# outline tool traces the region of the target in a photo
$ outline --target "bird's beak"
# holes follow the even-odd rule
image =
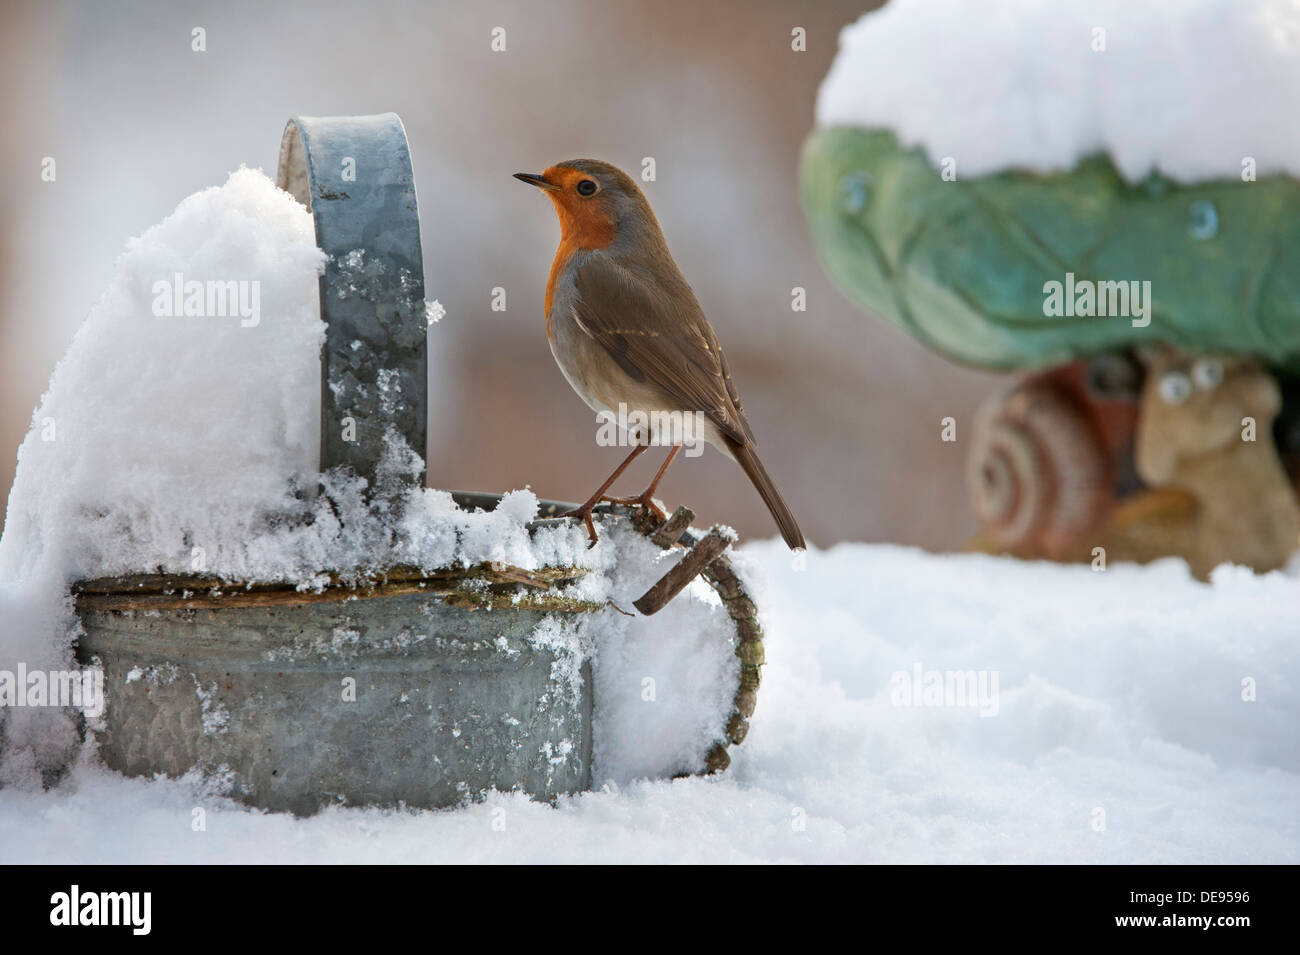
[[[542,175],[523,173],[516,173],[513,177],[521,181],[549,191],[554,191],[559,189],[560,187],[550,182]]]

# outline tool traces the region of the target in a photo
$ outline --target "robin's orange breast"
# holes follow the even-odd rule
[[[552,315],[556,286],[575,253],[584,250],[599,250],[608,248],[614,242],[615,230],[614,223],[594,206],[581,206],[576,211],[556,198],[555,203],[561,226],[561,238],[547,283],[545,302],[548,340],[553,334]]]

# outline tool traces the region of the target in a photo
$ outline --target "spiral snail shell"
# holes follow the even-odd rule
[[[1027,381],[991,397],[981,408],[974,423],[973,444],[967,459],[967,482],[972,504],[981,524],[1001,547],[1024,556],[1064,557],[1106,514],[1114,499],[1113,465],[1095,426],[1073,396],[1050,381]]]

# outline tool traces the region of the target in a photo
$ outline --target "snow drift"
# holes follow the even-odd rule
[[[1300,863],[1300,740],[1300,618],[1295,571],[1262,576],[1225,566],[1208,585],[1193,580],[1180,560],[1105,570],[973,555],[939,556],[891,545],[846,545],[808,553],[806,573],[791,573],[789,551],[776,539],[740,551],[763,577],[769,664],[750,735],[720,777],[621,782],[547,806],[505,793],[452,812],[329,810],[309,820],[259,814],[213,795],[195,781],[129,781],[87,763],[56,793],[0,790],[0,861],[221,863],[225,862],[1082,863]],[[923,673],[998,673],[996,714],[984,707],[900,692],[919,664]],[[207,811],[207,832],[189,831],[195,806]]]
[[[978,176],[1013,167],[1045,172],[1070,170],[1083,156],[1108,152],[1125,178],[1136,182],[1154,170],[1181,182],[1240,177],[1245,159],[1254,159],[1257,173],[1300,173],[1300,127],[1284,120],[1300,97],[1300,6],[1292,0],[984,0],[891,0],[843,30],[837,57],[819,93],[816,113],[818,126],[850,125],[893,130],[905,146],[922,146],[934,166],[951,156],[961,177]]]

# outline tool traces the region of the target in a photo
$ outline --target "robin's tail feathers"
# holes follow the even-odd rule
[[[732,454],[753,483],[776,522],[785,541],[791,549],[801,549],[807,547],[797,522],[758,456],[751,445],[742,445],[734,441],[729,443]]]

